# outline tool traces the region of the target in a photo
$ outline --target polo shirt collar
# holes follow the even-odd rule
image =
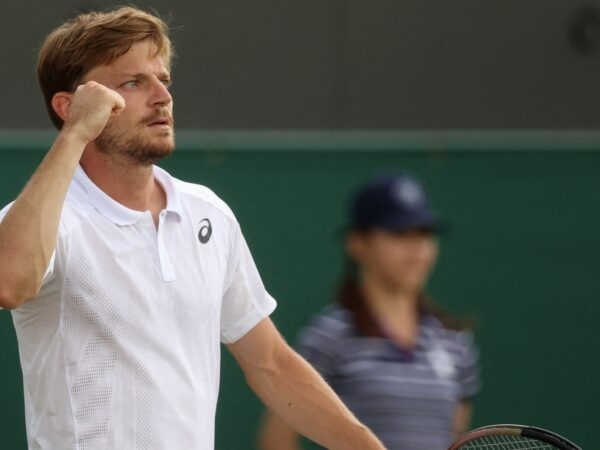
[[[85,191],[93,207],[98,210],[101,214],[114,223],[121,226],[132,225],[138,222],[148,211],[140,211],[131,209],[114,200],[103,191],[90,179],[82,168],[78,165],[75,172],[74,179]],[[175,216],[177,220],[181,220],[182,214],[182,205],[181,200],[175,188],[172,177],[165,171],[156,166],[153,166],[153,174],[155,178],[161,185],[164,189],[167,200],[165,211]]]
[[[183,216],[183,207],[181,198],[175,186],[174,180],[168,172],[157,166],[153,166],[153,175],[163,188],[167,199],[167,204],[164,210],[171,214],[172,214],[179,220],[181,220]]]

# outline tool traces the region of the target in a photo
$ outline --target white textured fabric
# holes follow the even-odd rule
[[[229,208],[209,189],[174,179],[160,168],[154,167],[155,177],[167,193],[167,206],[161,214],[157,231],[150,213],[131,210],[113,200],[91,182],[79,167],[69,190],[61,218],[57,247],[39,296],[13,311],[23,373],[28,444],[30,449],[125,450],[212,450],[214,446],[214,423],[219,384],[220,342],[235,342],[275,309],[275,302],[265,290],[237,222]]]

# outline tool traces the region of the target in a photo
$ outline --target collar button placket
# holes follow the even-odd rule
[[[166,212],[164,210],[159,216],[159,224],[157,234],[157,240],[158,256],[162,275],[164,282],[175,281],[175,272],[165,244],[165,237],[169,223],[168,224]]]

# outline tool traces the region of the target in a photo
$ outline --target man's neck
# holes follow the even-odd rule
[[[160,212],[166,205],[166,195],[163,189],[154,178],[152,165],[139,165],[123,156],[106,154],[93,149],[86,149],[80,161],[81,166],[91,180],[110,197],[119,203],[133,210],[144,211],[150,210],[156,218]]]

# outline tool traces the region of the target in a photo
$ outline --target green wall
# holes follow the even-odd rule
[[[600,439],[591,432],[600,420],[600,367],[595,326],[600,310],[597,293],[600,263],[600,150],[600,133],[470,133],[440,132],[396,133],[320,133],[182,132],[176,154],[160,164],[174,175],[212,187],[237,214],[267,287],[280,304],[273,317],[287,339],[293,340],[300,326],[329,301],[342,264],[340,230],[343,225],[346,199],[354,186],[382,168],[401,168],[412,172],[424,182],[435,206],[451,223],[450,233],[442,238],[442,255],[429,287],[434,296],[456,313],[475,316],[477,323],[476,336],[482,351],[483,390],[476,400],[474,426],[501,422],[524,423],[550,428],[578,442],[584,449],[600,448]],[[217,450],[240,450],[252,448],[262,409],[230,356],[225,351],[217,429]],[[0,311],[0,358],[2,362],[0,423],[1,449],[25,449],[21,382],[17,350],[9,312]],[[0,132],[0,203],[13,199],[43,155],[51,133]]]

